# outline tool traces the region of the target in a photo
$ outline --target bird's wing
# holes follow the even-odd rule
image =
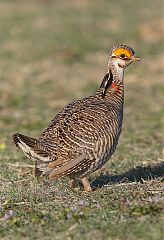
[[[60,165],[57,165],[61,163],[57,160],[58,162],[57,164],[56,161],[53,162],[48,165],[48,168],[53,168],[53,169],[49,175],[49,178],[52,179],[71,174],[72,172],[76,172],[80,170],[80,166],[81,168],[84,164],[84,162],[86,158],[86,154],[84,154],[86,153],[82,154],[78,157],[77,158],[67,162],[66,164],[60,166]],[[57,166],[59,167],[57,168],[56,168]]]
[[[56,178],[60,176],[64,176],[76,172],[78,172],[82,169],[90,168],[89,167],[92,163],[94,159],[94,153],[98,142],[100,138],[102,138],[106,129],[106,124],[109,124],[109,117],[112,113],[112,109],[105,105],[103,101],[97,101],[99,100],[83,104],[78,103],[78,107],[71,108],[67,109],[67,113],[65,112],[61,113],[56,124],[51,124],[48,129],[44,132],[42,140],[44,141],[49,149],[49,153],[54,161],[49,163],[48,168],[52,170],[49,178]],[[104,146],[100,146],[101,150],[105,149]]]

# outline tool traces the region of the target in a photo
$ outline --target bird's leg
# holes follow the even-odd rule
[[[35,176],[38,182],[40,182],[40,177],[42,173],[39,169],[38,167],[37,169],[37,164],[35,162]]]
[[[89,181],[87,177],[83,177],[81,180],[84,188],[84,191],[89,192],[93,191],[92,190],[91,186],[90,185]]]
[[[70,179],[69,182],[71,189],[72,187],[74,191],[79,191],[78,181],[75,179]]]

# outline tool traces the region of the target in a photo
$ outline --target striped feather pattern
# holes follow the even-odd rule
[[[63,176],[68,176],[72,178],[82,178],[86,176],[90,173],[98,169],[108,161],[116,148],[121,131],[122,126],[123,114],[124,90],[123,77],[124,70],[123,65],[124,61],[112,53],[108,65],[108,70],[103,79],[102,82],[95,95],[69,103],[63,110],[56,115],[47,128],[40,137],[36,139],[19,134],[14,134],[13,139],[17,147],[21,148],[25,154],[36,162],[36,172],[42,172],[52,178],[57,178]],[[119,49],[125,48],[126,50],[131,51],[131,55],[135,54],[129,47],[122,45],[118,45]],[[116,51],[117,47],[113,47],[113,51],[120,52],[120,50]]]
[[[111,156],[115,150],[121,130],[122,122],[123,109],[124,87],[122,82],[118,79],[113,79],[113,74],[108,72],[105,76],[101,85],[95,95],[84,99],[75,101],[69,104],[55,117],[39,139],[48,143],[50,147],[49,150],[52,151],[52,156],[58,160],[56,160],[49,164],[48,168],[52,169],[51,178],[54,178],[69,175],[72,177],[82,177],[100,168]],[[83,160],[73,167],[59,173],[59,168],[64,169],[68,164],[76,159],[83,154],[87,155]]]
[[[46,175],[50,173],[50,178],[55,178],[68,175],[72,177],[82,177],[98,169],[110,158],[116,147],[121,130],[123,105],[123,83],[115,80],[115,89],[112,85],[113,81],[113,74],[108,72],[105,76],[100,87],[95,95],[84,99],[75,101],[67,105],[52,121],[48,127],[38,139],[31,138],[20,134],[14,134],[13,137],[16,146],[22,149],[25,154],[36,161],[36,167]],[[85,158],[76,163],[76,159],[85,155]],[[117,92],[115,91],[116,85],[118,88]]]

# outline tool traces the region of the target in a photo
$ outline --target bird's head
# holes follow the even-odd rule
[[[122,68],[124,69],[125,68],[131,64],[133,62],[140,61],[141,59],[135,55],[135,54],[134,50],[130,47],[126,45],[121,44],[117,44],[119,45],[116,45],[112,48],[111,55],[110,59],[111,63],[115,65],[115,67]]]
[[[126,45],[120,44],[113,46],[110,56],[108,64],[109,69],[114,69],[114,70],[117,74],[119,76],[120,80],[123,80],[124,72],[125,68],[130,65],[130,64],[134,62],[142,60],[140,58],[136,56],[134,50],[130,47]]]

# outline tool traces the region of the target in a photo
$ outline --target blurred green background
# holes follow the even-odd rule
[[[163,38],[163,4],[161,0],[142,0],[138,1],[122,0],[71,0],[67,1],[51,0],[30,1],[20,0],[0,0],[0,141],[0,185],[1,189],[0,202],[4,206],[0,208],[0,236],[5,239],[13,239],[27,238],[34,239],[40,237],[46,239],[65,239],[66,235],[70,239],[95,239],[95,237],[107,239],[161,239],[162,229],[162,222],[161,217],[163,196],[161,187],[164,171],[162,156],[162,124],[164,87],[163,82]],[[102,177],[95,186],[99,185],[104,181],[109,186],[99,189],[90,195],[76,194],[69,189],[66,179],[60,179],[55,182],[47,182],[37,183],[29,171],[33,163],[20,153],[11,142],[11,135],[17,131],[35,137],[39,136],[50,121],[68,102],[85,97],[94,93],[99,85],[106,70],[110,49],[115,43],[123,43],[132,46],[143,62],[130,66],[127,70],[125,76],[125,104],[123,130],[116,153],[101,172]],[[84,206],[78,205],[77,215],[69,219],[65,217],[71,208],[71,201],[78,204],[81,197],[94,203]],[[14,210],[15,216],[4,221],[4,216],[9,209]],[[127,186],[123,184],[119,191],[115,183],[127,180]],[[133,197],[132,195],[137,189],[132,187],[128,183],[137,184],[138,191]],[[99,174],[95,174],[91,177],[94,186],[94,181]],[[123,206],[123,199],[132,204]],[[14,203],[28,202],[28,207],[23,205]],[[104,174],[108,175],[108,181],[104,180]],[[100,208],[95,207],[94,202],[98,202]],[[10,180],[15,181],[15,187],[11,184]],[[52,201],[45,206],[44,201]],[[133,199],[127,200],[129,195]],[[79,211],[83,211],[82,218]],[[55,238],[52,231],[56,233]],[[138,182],[142,181],[143,186]]]

